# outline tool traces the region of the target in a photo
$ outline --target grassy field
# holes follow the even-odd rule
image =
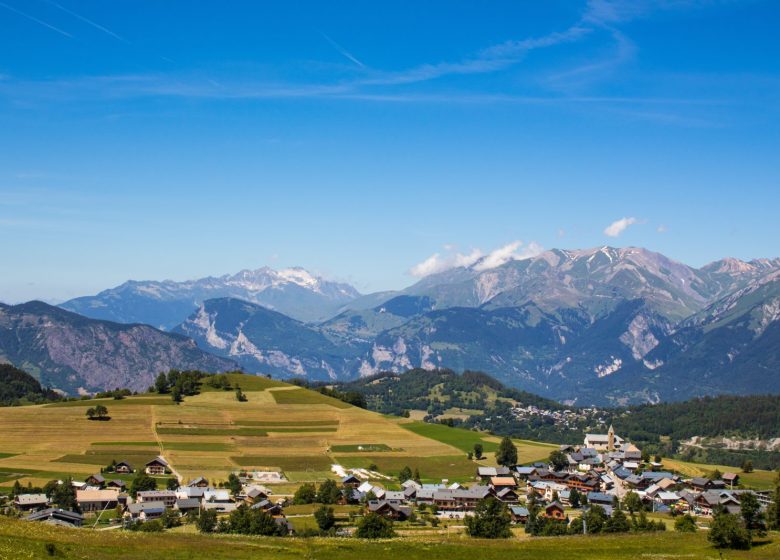
[[[213,390],[204,384],[202,394],[186,398],[182,404],[174,405],[169,397],[141,395],[118,400],[76,401],[61,404],[1,408],[0,416],[0,487],[10,487],[15,479],[37,485],[70,475],[82,479],[113,460],[126,460],[139,467],[150,458],[161,453],[184,479],[202,475],[214,481],[226,480],[228,474],[241,468],[259,467],[284,470],[291,480],[320,480],[330,477],[331,449],[363,459],[358,446],[374,445],[383,451],[372,451],[388,459],[387,470],[412,458],[421,461],[421,471],[447,477],[440,467],[458,452],[449,445],[406,430],[400,424],[404,419],[384,416],[353,407],[321,394],[260,377],[229,374],[230,383],[239,383],[248,398],[248,402],[237,402],[232,391]],[[103,403],[112,419],[107,422],[91,422],[85,419],[85,407]]]
[[[419,422],[402,423],[402,427],[419,435],[439,441],[467,453],[473,450],[474,443],[481,443],[485,454],[494,453],[498,448],[499,438],[460,428],[455,428],[440,424],[434,424]],[[513,440],[518,450],[518,458],[521,463],[525,464],[547,459],[551,451],[558,448],[558,445],[522,440]]]
[[[758,489],[766,489],[773,488],[777,475],[775,471],[755,470],[750,473],[743,473],[738,468],[731,466],[702,464],[686,462],[674,459],[663,459],[663,464],[665,468],[672,469],[688,477],[704,476],[716,469],[722,473],[729,472],[733,472],[738,473],[743,485],[749,486]]]
[[[268,538],[193,534],[189,528],[166,534],[147,534],[112,531],[99,532],[58,528],[0,517],[0,558],[11,560],[47,557],[44,546],[54,545],[56,558],[102,560],[153,560],[157,559],[176,560],[207,558],[214,560],[237,560],[262,557],[272,557],[280,560],[305,558],[315,560],[396,560],[401,557],[407,560],[504,560],[511,558],[582,560],[637,558],[650,558],[654,560],[693,559],[719,559],[721,552],[709,546],[703,532],[694,535],[674,533],[584,537],[528,538],[497,541],[473,540],[459,534],[443,534],[370,542],[353,539],[328,539]],[[772,533],[766,543],[747,551],[728,551],[721,557],[736,560],[768,560],[780,557],[780,534]]]

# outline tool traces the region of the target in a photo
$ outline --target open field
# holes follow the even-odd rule
[[[440,424],[434,424],[419,422],[409,422],[401,424],[404,428],[418,434],[441,442],[467,453],[473,450],[474,443],[481,443],[485,454],[494,453],[498,448],[500,438],[460,428],[455,428]],[[547,459],[551,451],[558,448],[558,445],[522,440],[513,440],[518,450],[518,456],[519,462],[525,464]]]
[[[637,558],[651,558],[659,560],[689,559],[719,559],[719,551],[709,546],[703,532],[692,535],[671,533],[609,536],[530,538],[495,541],[473,540],[459,534],[409,536],[399,539],[368,542],[355,539],[314,539],[248,537],[194,534],[188,529],[162,534],[147,534],[112,531],[98,532],[58,528],[0,518],[0,558],[11,560],[46,557],[44,545],[50,543],[55,546],[57,558],[101,560],[137,560],[210,558],[214,560],[237,560],[262,557],[272,557],[280,560],[307,558],[318,560],[395,560],[402,558],[409,560],[505,560],[509,558],[543,558],[553,560],[583,560]],[[768,560],[780,557],[780,534],[772,533],[766,543],[747,551],[728,551],[722,557],[737,560]]]
[[[327,450],[353,455],[358,462],[366,462],[358,446],[376,445],[372,453],[380,454],[388,470],[395,471],[397,465],[416,460],[425,476],[447,477],[471,475],[475,464],[468,464],[457,448],[402,428],[400,418],[388,417],[353,407],[321,394],[260,377],[229,375],[230,383],[239,383],[248,398],[248,402],[237,402],[232,391],[213,390],[204,384],[202,394],[186,398],[182,404],[173,406],[170,397],[143,395],[118,400],[76,401],[55,406],[46,405],[0,408],[0,454],[0,486],[9,487],[17,477],[23,483],[43,484],[51,479],[72,475],[81,479],[114,460],[127,460],[136,467],[161,453],[183,478],[205,475],[210,480],[224,480],[231,471],[252,467],[284,470],[291,480],[320,480],[333,476],[329,472],[333,459]],[[104,403],[112,419],[107,422],[89,422],[84,416],[86,405]],[[443,467],[455,462],[459,463],[456,474],[446,472]]]
[[[686,462],[674,459],[668,459],[664,458],[663,463],[664,467],[675,470],[686,476],[704,476],[716,469],[723,473],[726,472],[733,472],[738,473],[744,485],[760,489],[772,489],[777,476],[776,472],[757,469],[750,473],[743,473],[739,468],[732,466],[702,464]]]

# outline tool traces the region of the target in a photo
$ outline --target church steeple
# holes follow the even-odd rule
[[[610,424],[608,431],[608,442],[607,449],[610,453],[611,452],[615,450],[615,434],[613,426]]]

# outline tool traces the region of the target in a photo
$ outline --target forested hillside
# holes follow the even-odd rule
[[[9,406],[17,404],[42,402],[48,400],[60,398],[57,393],[47,388],[43,388],[37,380],[27,373],[9,364],[0,364],[0,406]]]

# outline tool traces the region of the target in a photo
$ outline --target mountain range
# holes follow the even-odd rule
[[[303,321],[323,320],[333,315],[339,308],[360,296],[359,292],[348,284],[328,281],[301,268],[290,268],[277,271],[267,267],[255,270],[244,270],[232,275],[226,275],[181,282],[171,281],[129,281],[117,287],[103,291],[96,295],[76,298],[61,304],[62,308],[93,318],[128,323],[144,323],[166,330],[171,329],[183,321],[206,299],[230,297],[256,303]]]
[[[277,272],[268,268],[187,282],[129,282],[100,294],[67,302],[61,306],[94,319],[155,324],[170,332],[154,331],[158,340],[188,342],[226,368],[237,363],[246,371],[284,377],[298,376],[316,380],[349,380],[386,371],[399,372],[418,367],[485,371],[508,385],[562,401],[579,404],[618,404],[680,400],[706,394],[780,392],[780,259],[745,261],[726,259],[696,269],[647,249],[602,247],[585,250],[550,250],[530,258],[491,266],[483,261],[431,275],[404,290],[363,295],[348,285],[328,281],[297,268]],[[0,353],[17,366],[26,357],[19,353],[13,359],[1,344]],[[95,372],[88,387],[96,387],[104,373]]]

